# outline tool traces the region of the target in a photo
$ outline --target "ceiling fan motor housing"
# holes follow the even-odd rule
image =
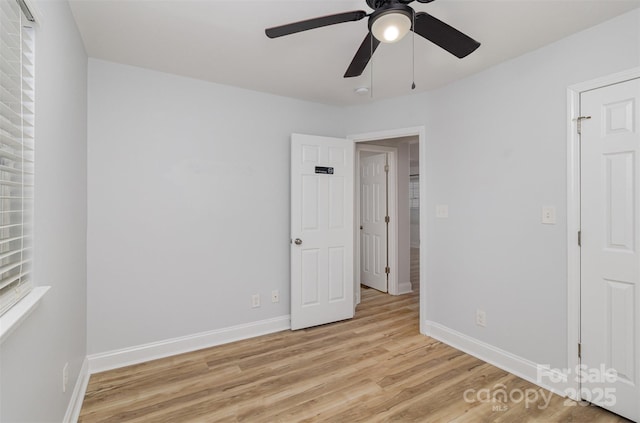
[[[387,5],[397,4],[401,3],[402,4],[408,4],[414,1],[415,0],[366,0],[367,5],[371,8],[375,10],[382,8]],[[429,0],[432,1],[434,0]]]
[[[398,3],[390,4],[384,7],[378,9],[371,13],[368,23],[369,30],[370,30],[374,22],[378,19],[384,15],[391,13],[398,13],[406,15],[410,20],[414,20],[413,19],[414,10],[410,7],[406,5]]]

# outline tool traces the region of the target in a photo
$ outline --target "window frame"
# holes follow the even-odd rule
[[[36,29],[34,10],[27,0],[11,0],[0,3],[0,94],[0,342],[32,311],[50,287],[35,287],[33,281],[33,201],[35,185],[35,44]]]

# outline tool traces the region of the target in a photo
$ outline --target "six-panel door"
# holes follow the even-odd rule
[[[387,173],[384,168],[387,164],[387,153],[382,153],[360,158],[360,221],[361,277],[360,282],[364,285],[387,293],[387,275],[384,270],[388,264],[388,230],[385,218],[388,212]]]
[[[291,325],[293,330],[351,318],[354,313],[353,288],[353,241],[354,149],[353,142],[349,140],[305,135],[292,134],[291,161]]]
[[[640,148],[639,124],[640,120],[640,80],[636,79],[581,94],[581,115],[592,117],[582,122],[581,151],[581,224],[582,236],[581,259],[581,334],[583,375],[577,375],[582,380],[582,398],[629,418],[640,420],[640,256],[638,249],[640,238],[640,175],[638,167]],[[611,375],[604,373],[611,368]]]

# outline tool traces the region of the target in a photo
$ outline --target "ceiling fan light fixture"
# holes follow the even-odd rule
[[[375,16],[372,16],[371,31],[374,37],[381,42],[386,43],[394,43],[401,40],[410,30],[412,25],[411,13],[403,8],[404,9],[395,9],[387,10]]]
[[[349,22],[359,21],[368,16],[368,31],[345,73],[344,78],[359,77],[371,61],[373,55],[380,43],[393,43],[402,39],[409,31],[435,44],[458,58],[464,58],[479,47],[480,43],[455,28],[425,12],[417,12],[407,5],[415,0],[366,0],[367,5],[374,11],[370,13],[360,10],[351,11],[313,18],[265,29],[266,36],[270,38],[276,38],[318,28]],[[420,3],[428,3],[434,0],[416,0]]]

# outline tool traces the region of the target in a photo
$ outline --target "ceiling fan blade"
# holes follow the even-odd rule
[[[370,59],[380,43],[376,38],[372,36],[371,32],[369,32],[363,41],[356,53],[344,76],[346,78],[360,76],[366,67]]]
[[[454,28],[438,19],[424,12],[418,12],[415,16],[415,25],[414,32],[439,46],[459,58],[465,57],[477,49],[480,45],[480,43]]]
[[[420,3],[429,3],[435,1],[433,0],[416,0]]]
[[[341,23],[360,20],[367,16],[367,13],[363,11],[351,11],[342,13],[319,17],[292,23],[266,29],[265,32],[269,38],[275,38],[317,28]]]

